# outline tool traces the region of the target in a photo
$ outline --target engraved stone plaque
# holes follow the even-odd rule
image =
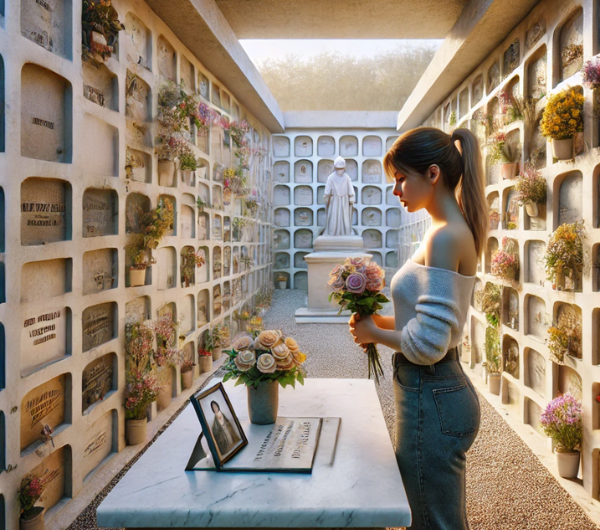
[[[200,71],[198,74],[198,89],[201,96],[207,101],[209,100],[210,91],[210,83],[207,77]]]
[[[361,198],[363,205],[380,205],[382,201],[382,194],[381,189],[373,186],[365,186],[362,190]]]
[[[214,215],[213,220],[213,238],[217,240],[222,240],[222,226],[221,217],[217,215]]]
[[[312,226],[313,222],[313,213],[311,209],[305,208],[299,208],[294,211],[294,222],[295,226]]]
[[[374,136],[366,136],[363,140],[363,156],[373,156],[377,157],[382,155],[382,141],[380,137]]]
[[[176,83],[175,71],[176,73],[176,62],[175,51],[172,45],[161,35],[158,39],[157,44],[158,70],[160,75]]]
[[[511,43],[504,53],[503,60],[503,72],[505,78],[519,65],[520,59],[520,43],[518,39],[517,39]]]
[[[526,381],[526,385],[536,391],[540,396],[545,397],[546,393],[546,362],[543,356],[533,349],[529,349],[527,353],[526,362],[528,379]]]
[[[548,335],[547,330],[552,320],[546,312],[546,305],[544,300],[536,296],[529,296],[526,301],[527,313],[527,320],[528,324],[526,333],[532,335],[541,340],[545,341]]]
[[[290,226],[290,213],[288,209],[282,208],[277,208],[274,213],[274,221],[276,226],[285,227]]]
[[[286,205],[286,206],[290,204],[290,191],[289,187],[285,186],[275,186],[274,193],[274,198],[273,203],[277,206]]]
[[[290,259],[289,254],[285,253],[276,253],[275,256],[275,262],[274,267],[277,269],[285,269],[289,268],[290,264]]]
[[[399,228],[401,223],[401,213],[400,209],[396,208],[392,208],[387,210],[386,215],[386,223],[387,227],[392,228]]]
[[[531,283],[543,286],[546,279],[546,276],[544,268],[544,260],[546,244],[541,241],[530,241],[526,243],[527,255],[527,268],[525,281]]]
[[[66,102],[66,93],[71,87],[70,83],[65,79],[47,69],[28,63],[23,66],[21,73],[21,155],[26,157],[43,160],[66,163],[71,162],[71,145],[72,141],[71,120],[67,121]],[[29,1],[35,4],[33,0]]]
[[[113,430],[115,423],[116,411],[109,411],[93,423],[93,425],[87,429],[85,434],[87,439],[84,445],[82,461],[83,471],[83,476],[86,477],[104,461],[113,451]]]
[[[63,374],[35,388],[25,395],[21,403],[21,436],[20,447],[21,451],[41,439],[41,431],[46,424],[54,429],[65,421],[65,394],[67,390],[67,375]]]
[[[70,204],[67,206],[67,197],[70,193],[70,185],[63,181],[55,179],[33,178],[28,178],[21,184],[21,245],[38,245],[67,239],[67,209],[70,214]]]
[[[377,160],[367,160],[363,162],[362,171],[362,183],[381,183],[383,170],[382,169],[381,162]]]
[[[378,230],[368,229],[363,232],[362,235],[364,243],[364,247],[368,249],[369,248],[377,248],[382,247],[382,235]]]
[[[176,256],[174,247],[162,247],[155,251],[158,270],[158,290],[164,290],[176,287],[177,286],[176,265]]]
[[[94,237],[117,234],[118,229],[118,199],[115,190],[89,188],[84,192],[83,199],[82,232],[83,237]]]
[[[126,58],[129,63],[140,65],[142,68],[150,69],[151,65],[151,34],[149,30],[137,16],[130,12],[126,15],[124,24],[125,28],[126,44],[125,42]]]
[[[536,403],[532,400],[528,398],[525,399],[526,405],[527,419],[527,423],[534,429],[542,436],[546,439],[546,435],[543,430],[541,426],[541,420],[542,408]]]
[[[283,136],[273,136],[273,153],[275,157],[290,157],[290,142],[288,138]]]
[[[197,253],[204,258],[206,263],[199,268],[196,268],[196,283],[202,283],[208,281],[209,268],[208,249],[207,247],[199,247]]]
[[[335,141],[333,137],[329,136],[322,136],[318,138],[317,152],[318,156],[325,157],[330,157],[335,155]]]
[[[21,34],[26,38],[34,42],[40,46],[62,57],[69,58],[70,54],[71,23],[70,8],[66,8],[67,2],[63,0],[21,0]]]
[[[311,162],[307,160],[301,160],[296,162],[294,166],[294,181],[297,183],[311,183],[313,179],[313,167]]]
[[[126,109],[127,127],[126,131],[127,139],[139,145],[151,146],[152,142],[150,130],[151,114],[151,94],[149,85],[135,74],[127,70],[126,85]]]
[[[116,325],[117,304],[113,302],[108,302],[98,305],[89,307],[84,310],[82,314],[82,330],[83,352],[88,351],[99,346],[104,343],[109,341],[116,337],[117,330]]]
[[[195,303],[193,295],[186,295],[180,303],[180,309],[181,333],[186,335],[191,332],[194,328],[195,314]]]
[[[221,247],[214,247],[213,252],[213,279],[217,279],[221,278],[222,274],[222,264],[221,251]]]
[[[312,156],[313,147],[313,143],[311,138],[307,136],[299,136],[295,138],[294,145],[294,153],[296,157],[307,157]]]
[[[576,73],[581,67],[583,63],[583,11],[580,7],[561,28],[559,38],[559,44],[560,54],[559,63],[560,81],[564,80]]]
[[[188,94],[191,94],[195,92],[194,73],[193,65],[191,63],[185,56],[181,56],[180,61],[180,67],[181,83]]]
[[[299,186],[294,189],[294,201],[297,206],[308,206],[312,205],[313,201],[313,189],[307,186]]]
[[[197,326],[200,327],[208,323],[210,315],[209,311],[210,307],[209,296],[209,292],[206,288],[198,293],[197,308]]]
[[[23,315],[23,326],[21,336],[21,373],[26,374],[30,373],[37,368],[53,361],[63,358],[67,353],[67,332],[70,316],[68,309],[64,307],[60,309],[41,311],[33,309]]]
[[[118,111],[117,79],[103,63],[100,67],[96,68],[87,62],[82,62],[83,96],[87,99],[100,106],[113,110]]]
[[[31,473],[39,475],[44,488],[42,493],[35,506],[42,506],[47,510],[60,502],[65,495],[65,484],[67,479],[66,470],[70,465],[70,446],[64,446],[54,451],[37,466],[31,470]]]
[[[126,150],[126,167],[128,177],[135,181],[147,183],[151,183],[151,167],[150,156],[146,153],[127,147]]]
[[[218,210],[222,210],[223,208],[223,192],[221,187],[217,185],[213,185],[213,201],[212,208]]]
[[[102,250],[90,251],[83,254],[83,295],[91,294],[117,287],[118,277],[118,255],[116,249],[100,249]]]
[[[382,222],[382,218],[381,211],[375,208],[365,208],[362,212],[362,226],[381,226]]]
[[[518,196],[516,191],[513,189],[509,191],[506,197],[506,202],[504,215],[505,227],[507,229],[519,229],[519,205],[517,201]]]
[[[273,169],[273,173],[275,178],[274,180],[275,182],[290,183],[290,166],[288,162],[284,161],[279,161],[274,164]]]
[[[199,213],[198,220],[198,240],[205,240],[209,239],[209,215],[206,213]]]
[[[358,156],[358,141],[356,137],[352,136],[344,136],[340,138],[340,156],[344,157],[351,156]]]
[[[487,92],[490,93],[493,89],[497,87],[500,81],[500,67],[498,62],[496,62],[489,68],[488,73],[487,80],[488,88]]]
[[[83,149],[86,154],[84,158],[86,171],[90,174],[104,176],[111,176],[118,177],[119,173],[118,164],[118,144],[119,140],[118,129],[86,113],[83,117],[83,134],[81,140]]]
[[[546,24],[544,19],[538,19],[527,31],[526,35],[525,44],[527,49],[531,49],[541,38],[546,32]]]
[[[582,191],[583,177],[581,171],[574,171],[565,177],[560,186],[559,197],[559,201],[558,224],[569,223],[573,223],[583,218],[583,212],[582,208],[583,198]]]
[[[24,264],[21,271],[21,303],[32,302],[38,300],[46,300],[50,298],[63,295],[71,290],[70,277],[72,270],[72,259],[55,259],[45,261],[31,262]]]
[[[305,291],[308,291],[308,277],[306,272],[302,271],[298,272],[294,275],[294,289]]]
[[[574,369],[568,366],[560,365],[559,367],[558,382],[558,392],[562,394],[569,393],[579,401],[582,401],[582,378]]]
[[[301,248],[308,249],[312,248],[313,242],[313,235],[311,231],[306,229],[302,229],[296,231],[294,235],[294,244],[295,248]]]
[[[113,369],[116,363],[116,357],[114,353],[110,353],[99,358],[88,364],[83,371],[82,376],[82,413],[95,403],[101,400],[112,390],[116,389],[117,381]]]

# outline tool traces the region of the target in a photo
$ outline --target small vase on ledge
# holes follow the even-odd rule
[[[279,383],[276,381],[267,383],[263,382],[259,383],[257,387],[251,386],[247,386],[248,407],[249,416],[251,423],[260,425],[271,424],[276,421],[278,409],[278,397]]]
[[[552,147],[553,157],[559,160],[569,160],[573,159],[573,150],[574,142],[573,138],[558,140],[552,138]]]
[[[580,453],[578,450],[573,452],[556,452],[558,472],[561,477],[571,479],[577,478],[580,465]]]
[[[44,507],[35,507],[29,511],[31,512],[27,512],[28,518],[20,518],[20,530],[45,530],[44,511]]]

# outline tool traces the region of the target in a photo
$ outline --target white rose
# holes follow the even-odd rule
[[[263,373],[273,373],[276,371],[277,367],[275,358],[270,354],[265,353],[260,356],[257,361],[257,369]]]
[[[249,350],[242,351],[236,356],[234,361],[237,367],[241,371],[247,371],[253,367],[256,363],[255,356],[254,352]]]
[[[280,340],[271,347],[271,351],[276,360],[282,360],[286,358],[290,353],[288,348],[282,340]]]

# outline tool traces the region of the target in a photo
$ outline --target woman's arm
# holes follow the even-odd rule
[[[393,316],[373,315],[372,317],[374,322],[376,326],[382,329],[391,330],[395,330],[395,317]]]
[[[395,317],[390,317],[378,315],[360,317],[360,319],[356,318],[354,314],[349,323],[350,331],[354,338],[354,342],[361,344],[377,343],[387,346],[396,351],[401,351],[400,343],[401,344],[402,330],[395,330],[394,322],[389,328],[383,328],[378,326],[374,319],[386,319],[385,323],[388,324],[387,319],[392,319]]]

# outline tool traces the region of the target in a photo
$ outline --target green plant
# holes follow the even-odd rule
[[[230,336],[230,331],[227,326],[218,324],[219,325],[214,326],[212,332],[212,340],[214,347],[219,347],[223,348],[229,346]]]
[[[517,193],[517,200],[520,205],[524,205],[529,203],[546,204],[546,180],[531,162],[526,162],[524,166],[524,170],[517,178],[515,189]]]
[[[565,353],[568,352],[569,342],[569,336],[567,332],[561,328],[552,326],[548,328],[549,337],[547,345],[550,353],[550,359],[557,364],[564,364]]]
[[[45,487],[39,475],[33,473],[29,473],[22,479],[17,497],[20,505],[22,517],[24,519],[29,519],[36,515],[43,509],[42,507],[34,508],[35,504],[43,492]]]
[[[501,357],[500,352],[500,334],[497,328],[493,327],[487,327],[485,335],[485,350],[488,373],[500,373],[500,361]]]
[[[574,137],[576,133],[583,131],[583,110],[584,98],[583,94],[573,88],[568,88],[549,96],[547,100],[540,126],[542,135],[556,140],[569,139]]]
[[[448,122],[451,127],[455,126],[457,122],[456,113],[455,111],[452,111],[449,116],[449,120]]]
[[[498,327],[500,323],[501,302],[502,290],[502,286],[489,282],[485,286],[483,290],[478,291],[476,295],[481,305],[481,311],[485,314],[487,322],[494,327]]]
[[[187,287],[189,287],[190,283],[194,281],[196,267],[200,267],[206,263],[205,259],[200,251],[196,252],[190,247],[189,247],[181,253],[181,282]]]
[[[490,164],[515,163],[519,160],[520,154],[518,147],[507,141],[506,134],[498,130],[497,132],[493,133],[488,144],[490,147]]]
[[[181,170],[188,170],[195,171],[198,167],[198,160],[191,151],[187,152],[183,152],[179,157],[179,164]]]
[[[126,418],[129,419],[142,420],[146,418],[148,406],[157,399],[162,387],[158,380],[154,371],[142,372],[135,370],[127,372],[126,376],[125,399],[124,405]]]
[[[211,206],[209,202],[205,202],[201,196],[198,196],[197,199],[197,206],[200,211],[203,211],[205,207],[206,208],[211,208]]]
[[[210,353],[216,347],[214,343],[212,334],[210,330],[206,330],[205,334],[204,335],[204,349],[205,351]]]
[[[550,236],[550,240],[546,249],[545,260],[545,266],[548,280],[554,281],[557,272],[561,272],[566,267],[570,267],[577,270],[581,269],[583,265],[583,257],[584,220],[581,220],[571,224],[566,223],[559,226],[557,230]]]

